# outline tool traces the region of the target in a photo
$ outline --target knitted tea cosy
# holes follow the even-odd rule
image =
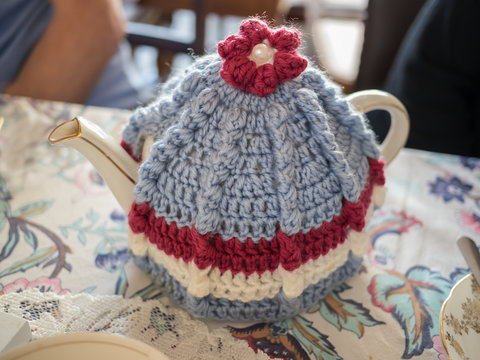
[[[232,35],[218,45],[218,53],[198,58],[186,72],[170,79],[155,102],[136,111],[124,131],[122,145],[132,156],[140,161],[144,140],[149,137],[156,139],[141,166],[129,218],[131,252],[137,266],[151,273],[179,304],[195,315],[222,320],[273,320],[288,317],[306,309],[322,298],[334,287],[356,273],[369,242],[363,231],[375,203],[380,204],[384,180],[383,165],[373,133],[366,127],[364,115],[356,112],[343,97],[339,88],[323,73],[306,62],[296,51],[301,39],[295,30],[283,28],[271,31],[262,20],[248,19],[243,22],[238,35]]]

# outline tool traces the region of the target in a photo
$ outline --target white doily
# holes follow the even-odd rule
[[[245,341],[241,341],[234,339],[226,328],[219,328],[211,329],[201,321],[193,319],[184,311],[161,303],[155,300],[143,301],[139,298],[127,300],[119,296],[92,296],[88,294],[68,295],[58,295],[52,292],[43,293],[34,288],[18,293],[10,293],[0,296],[0,310],[23,318],[29,321],[33,339],[43,338],[64,333],[83,332],[102,332],[121,335],[136,339],[153,346],[172,359],[269,359],[267,355],[263,353],[255,354]]]

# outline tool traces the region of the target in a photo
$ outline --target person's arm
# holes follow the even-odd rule
[[[116,0],[51,0],[54,12],[51,23],[30,54],[16,79],[7,86],[4,91],[10,94],[52,100],[81,103],[85,101],[125,35],[125,24],[121,2]]]

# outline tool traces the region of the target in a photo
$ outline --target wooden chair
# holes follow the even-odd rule
[[[166,64],[171,64],[176,53],[192,53],[199,56],[205,52],[205,38],[208,14],[213,13],[220,16],[231,15],[242,17],[260,15],[276,23],[283,22],[282,10],[286,8],[284,3],[290,0],[248,0],[236,1],[214,0],[140,0],[136,5],[136,15],[128,21],[127,38],[133,47],[140,45],[148,45],[158,49],[157,62],[158,71],[161,78],[165,80],[170,72],[170,67]],[[195,27],[193,33],[187,34],[171,28],[170,23],[173,13],[180,9],[192,10],[195,15]]]
[[[263,15],[268,19],[278,21],[280,18],[277,12],[279,4],[282,0],[243,0],[240,2],[236,1],[214,0],[141,0],[137,5],[147,11],[165,14],[164,19],[171,15],[175,10],[182,9],[186,9],[193,10],[196,19],[195,24],[195,33],[189,36],[182,35],[163,24],[155,23],[150,24],[133,20],[129,21],[127,30],[128,36],[128,40],[134,45],[149,45],[161,49],[169,50],[175,52],[188,52],[191,50],[198,55],[204,53],[205,39],[206,16],[210,13],[214,13],[221,16],[232,15],[243,17],[258,15]]]

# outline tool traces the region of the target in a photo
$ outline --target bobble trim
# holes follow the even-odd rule
[[[216,297],[212,295],[201,297],[192,296],[176,279],[172,277],[164,267],[156,263],[151,258],[133,255],[133,260],[136,266],[152,275],[157,285],[165,289],[169,293],[170,297],[178,303],[190,313],[197,316],[218,320],[253,321],[273,321],[290,317],[306,310],[328,294],[335,287],[356,273],[362,261],[362,257],[357,257],[350,253],[347,261],[327,277],[307,287],[300,296],[291,299],[286,297],[282,290],[274,298],[270,298],[245,302]]]

